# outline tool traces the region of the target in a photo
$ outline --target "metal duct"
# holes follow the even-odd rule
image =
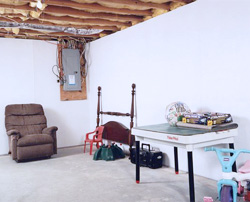
[[[28,29],[41,31],[52,32],[62,32],[69,33],[77,35],[90,35],[99,33],[103,31],[104,30],[98,29],[78,29],[71,27],[54,26],[38,25],[25,23],[9,22],[0,22],[0,27],[3,28],[15,28]]]

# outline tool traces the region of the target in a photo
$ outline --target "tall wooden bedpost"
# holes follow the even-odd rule
[[[129,143],[130,151],[132,147],[131,140],[131,132],[134,124],[133,120],[134,116],[134,102],[135,90],[136,86],[133,82],[132,87],[132,97],[131,110],[130,117],[131,119],[130,124],[129,139]]]
[[[101,88],[102,87],[98,86],[98,96],[97,111],[97,128],[99,126],[100,120],[100,100],[101,92]]]

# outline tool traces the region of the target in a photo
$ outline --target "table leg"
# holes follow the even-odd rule
[[[194,181],[193,166],[193,162],[192,151],[188,151],[187,153],[188,159],[188,166],[189,182],[189,190],[190,198],[190,202],[195,202],[195,194]]]
[[[136,141],[136,152],[135,156],[136,160],[135,158],[136,162],[136,183],[138,183],[139,185],[140,181],[140,141]]]
[[[236,161],[235,161],[232,167],[232,171],[235,172],[237,172],[236,163]],[[230,149],[234,149],[234,143],[229,143],[229,147]],[[234,154],[230,153],[230,157],[231,156]]]
[[[174,152],[175,166],[175,173],[178,174],[179,174],[178,160],[178,148],[176,147],[174,147]]]

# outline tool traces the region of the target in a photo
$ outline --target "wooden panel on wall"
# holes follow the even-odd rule
[[[62,101],[79,100],[83,100],[87,99],[86,84],[86,78],[84,78],[82,82],[82,90],[80,91],[65,91],[64,92],[63,87],[64,86],[60,85],[60,100]]]

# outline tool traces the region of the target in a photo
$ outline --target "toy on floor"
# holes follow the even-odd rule
[[[92,155],[93,142],[94,143],[96,143],[96,147],[98,148],[102,145],[103,145],[102,137],[104,128],[104,126],[100,126],[98,127],[92,132],[87,133],[85,138],[84,145],[84,152],[85,154],[86,146],[87,141],[90,145],[90,155]],[[94,134],[92,138],[88,137],[92,134]]]
[[[204,202],[213,202],[213,201],[212,197],[208,197],[206,196],[203,198]]]
[[[240,153],[250,153],[250,151],[242,149],[238,150],[230,149],[225,149],[210,147],[206,148],[205,147],[205,151],[215,151],[220,162],[222,166],[222,171],[223,171],[222,175],[222,179],[217,182],[218,198],[221,202],[236,202],[237,200],[237,192],[239,195],[243,194],[244,190],[244,189],[241,185],[241,181],[245,181],[250,180],[250,171],[249,167],[250,163],[249,161],[248,165],[241,169],[238,170],[241,171],[248,171],[244,173],[239,172],[237,173],[232,171],[232,167],[233,165]],[[248,201],[249,201],[247,196],[243,197]],[[233,156],[225,155],[226,154],[224,153],[230,154]]]
[[[238,172],[246,174],[246,173],[250,174],[250,160],[246,161],[244,165],[240,168],[239,168]],[[244,196],[244,201],[250,201],[250,180],[245,180],[247,181],[246,188],[246,194]]]

